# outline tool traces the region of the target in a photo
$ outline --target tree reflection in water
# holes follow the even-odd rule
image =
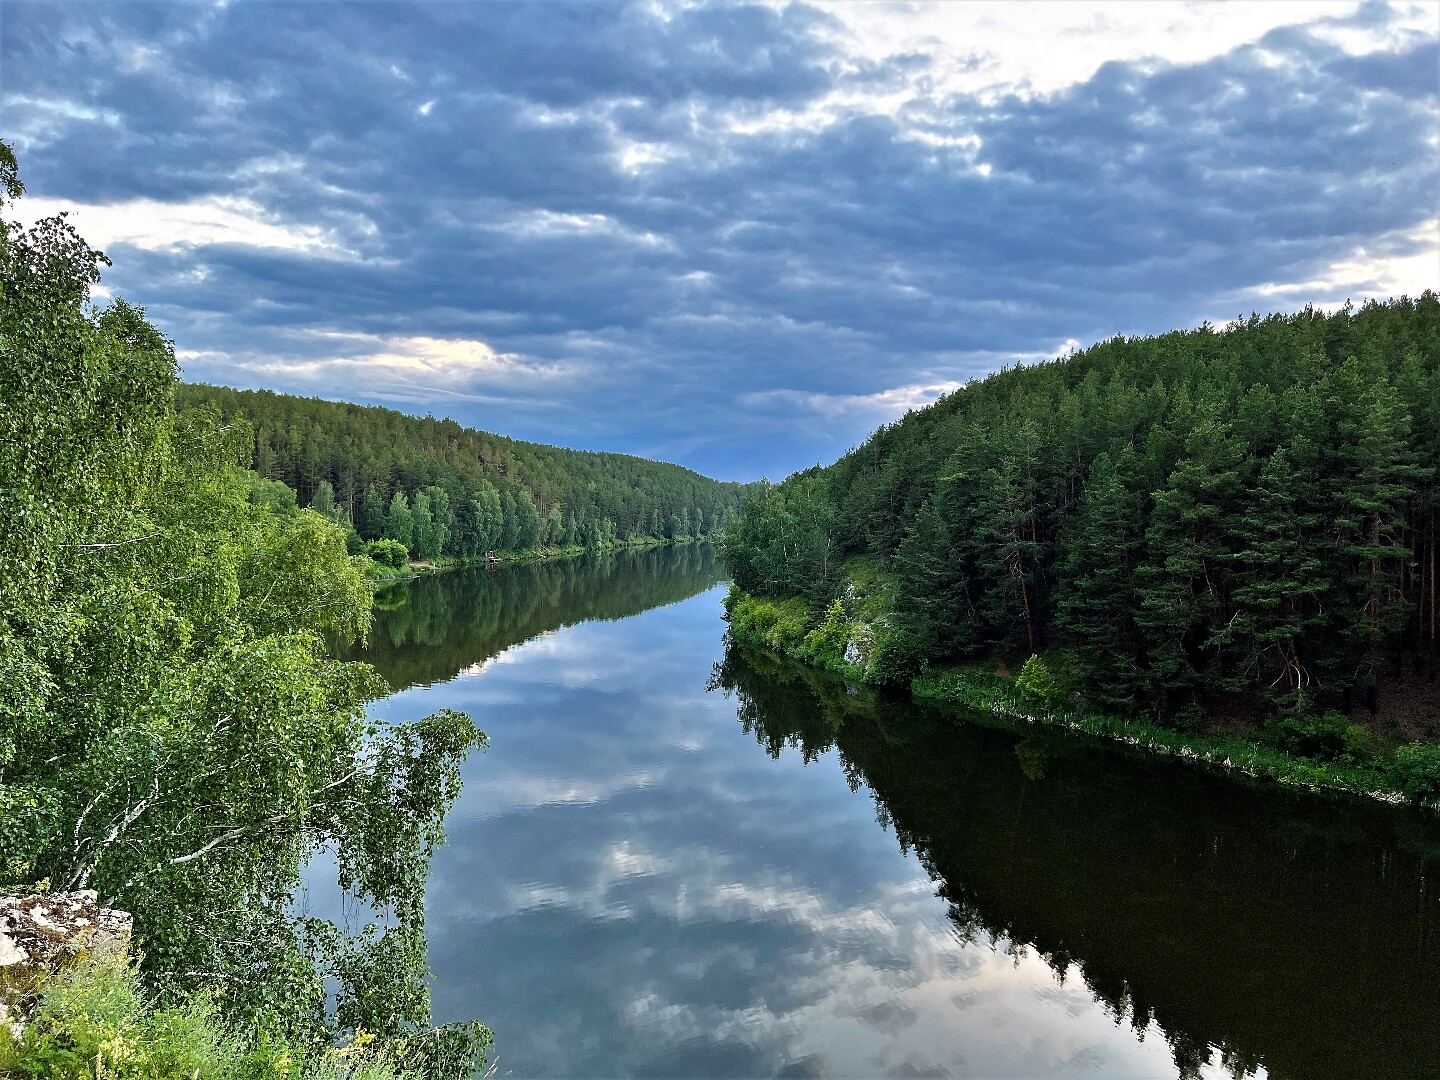
[[[1271,1077],[1389,1078],[1430,1075],[1440,1057],[1440,826],[1415,811],[1346,804],[1250,786],[1176,763],[1135,758],[1058,736],[1024,736],[964,721],[951,712],[848,687],[841,680],[731,645],[713,673],[712,686],[734,696],[740,721],[771,757],[797,752],[809,763],[834,749],[854,791],[866,786],[902,848],[915,850],[962,937],[1039,953],[1061,979],[1075,971],[1116,1022],[1163,1031],[1182,1077],[1194,1077],[1212,1060],[1239,1077],[1264,1068]]]

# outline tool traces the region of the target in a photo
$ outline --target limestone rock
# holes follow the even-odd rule
[[[103,950],[128,950],[134,921],[129,913],[100,907],[97,893],[90,889],[76,892],[21,895],[0,895],[0,1021],[17,1039],[48,977],[74,957]]]
[[[128,947],[133,921],[131,914],[101,907],[95,891],[84,890],[79,892],[0,896],[0,969],[23,963],[32,966],[49,966],[77,953],[105,946]]]

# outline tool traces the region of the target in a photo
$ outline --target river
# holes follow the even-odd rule
[[[722,569],[708,547],[698,546],[427,577],[385,595],[366,658],[398,688],[378,709],[399,720],[447,707],[469,710],[491,737],[491,750],[471,758],[428,894],[429,955],[437,1020],[480,1018],[495,1030],[498,1075],[528,1077],[1152,1077],[1395,1078],[1440,1076],[1440,821],[1411,810],[1338,802],[1237,782],[1179,763],[1142,759],[1067,737],[1000,730],[724,646]]]

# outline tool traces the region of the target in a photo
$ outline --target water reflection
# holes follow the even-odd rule
[[[362,659],[376,667],[396,689],[441,682],[483,663],[510,647],[547,632],[589,620],[616,620],[691,597],[719,581],[722,573],[713,547],[706,543],[633,551],[623,551],[489,569],[479,566],[422,578],[387,589],[377,597],[375,626],[365,649],[339,649],[346,658]]]
[[[722,647],[718,589],[672,604],[714,580],[715,565],[697,548],[621,561],[592,581],[575,565],[562,587],[528,568],[417,581],[404,607],[382,615],[371,657],[394,682],[415,684],[381,706],[401,718],[447,706],[472,710],[492,736],[491,753],[470,763],[446,848],[436,856],[428,911],[436,1018],[481,1017],[495,1029],[502,1076],[1222,1076],[1262,1065],[1274,1077],[1425,1076],[1436,1058],[1440,987],[1436,876],[1440,829],[1412,815],[1302,801],[1077,747],[1068,740],[993,731]],[[1199,1064],[1211,1046],[1227,1048],[1229,1064]],[[691,550],[698,562],[655,563]],[[524,636],[569,627],[510,648]]]
[[[1239,786],[1178,765],[1132,760],[1051,735],[1023,737],[956,722],[951,714],[898,702],[857,701],[836,682],[758,654],[729,651],[714,682],[735,695],[744,725],[773,757],[790,749],[808,761],[834,750],[853,786],[871,789],[881,820],[892,827],[902,848],[916,851],[965,940],[1002,940],[1036,952],[1060,977],[1072,971],[1112,1016],[1142,1028],[1153,1021],[1170,1045],[1179,1075],[1197,1075],[1212,1055],[1236,1075],[1264,1067],[1275,1077],[1427,1077],[1440,1072],[1440,829],[1414,812],[1334,805]]]

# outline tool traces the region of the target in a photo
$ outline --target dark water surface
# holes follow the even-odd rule
[[[471,760],[429,894],[430,957],[437,1019],[481,1018],[496,1031],[500,1075],[536,1077],[1156,1077],[1255,1075],[1288,1078],[1440,1077],[1440,822],[1412,811],[1331,802],[1249,787],[1179,765],[1127,757],[1065,738],[998,731],[724,647],[719,566],[708,548],[694,547],[424,579],[390,596],[366,657],[401,689],[380,708],[397,719],[448,707],[470,710],[491,736],[492,750]]]

